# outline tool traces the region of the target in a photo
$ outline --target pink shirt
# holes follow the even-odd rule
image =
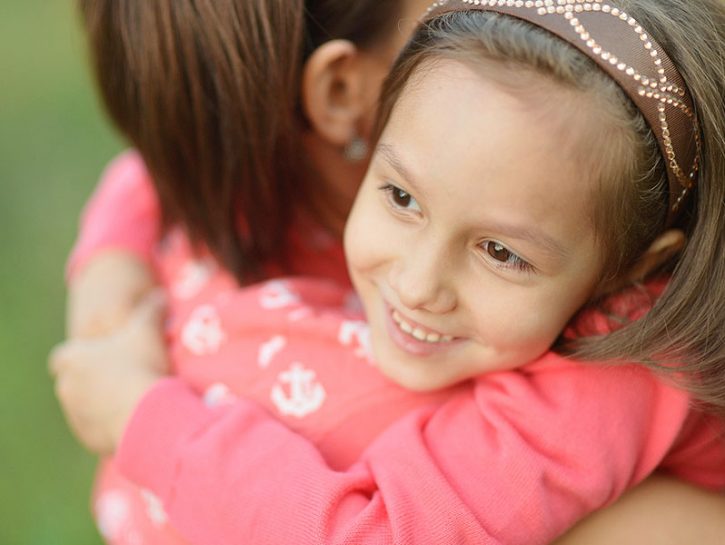
[[[430,394],[410,393],[381,377],[370,357],[366,324],[343,273],[332,264],[341,265],[339,246],[308,225],[297,234],[296,262],[303,277],[287,278],[241,289],[208,258],[193,258],[185,238],[177,233],[167,237],[155,253],[148,249],[157,217],[156,206],[136,207],[154,201],[143,166],[135,154],[117,160],[86,212],[82,236],[71,261],[71,269],[104,246],[104,239],[151,259],[170,295],[169,343],[176,378],[166,379],[148,393],[132,418],[115,461],[106,464],[100,476],[94,505],[102,532],[111,543],[180,543],[177,531],[192,543],[311,543],[548,543],[585,515],[611,501],[660,466],[692,482],[712,488],[725,488],[725,448],[714,420],[691,410],[689,396],[634,366],[607,367],[570,361],[551,352],[517,371],[490,374],[448,390]],[[131,224],[118,213],[137,217]]]

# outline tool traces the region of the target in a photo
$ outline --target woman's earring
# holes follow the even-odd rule
[[[362,137],[355,135],[346,145],[343,152],[346,160],[354,163],[359,162],[366,158],[368,154],[369,147],[366,141]]]

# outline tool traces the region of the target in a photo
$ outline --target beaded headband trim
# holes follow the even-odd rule
[[[701,147],[698,124],[693,100],[679,71],[662,47],[652,39],[635,19],[623,11],[602,0],[436,0],[428,10],[426,20],[446,13],[460,11],[490,11],[508,15],[527,21],[563,39],[591,58],[613,79],[619,84],[642,113],[656,138],[662,155],[665,159],[669,186],[669,206],[666,226],[671,226],[677,218],[682,203],[696,183],[700,164]]]

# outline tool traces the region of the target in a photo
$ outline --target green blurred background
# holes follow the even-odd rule
[[[83,38],[78,26],[73,0],[0,0],[0,264],[0,361],[3,365],[0,383],[0,545],[97,545],[101,542],[90,515],[88,499],[95,461],[73,441],[63,422],[46,368],[46,357],[50,347],[62,339],[64,294],[63,277],[64,259],[74,239],[79,211],[104,165],[123,145],[113,133],[98,106],[86,64]]]

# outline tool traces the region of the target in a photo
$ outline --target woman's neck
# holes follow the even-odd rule
[[[344,158],[341,150],[324,141],[314,134],[307,134],[303,139],[304,146],[311,166],[309,178],[306,182],[309,189],[311,212],[314,219],[336,236],[341,236],[359,186],[364,176],[367,165],[365,161],[354,163]]]

